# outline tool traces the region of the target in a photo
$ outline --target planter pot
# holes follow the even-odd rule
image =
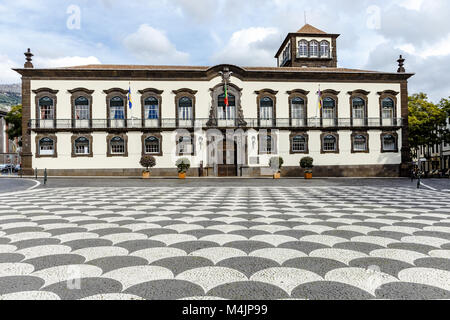
[[[146,179],[150,178],[150,172],[148,171],[144,171],[142,174],[142,178]]]
[[[312,179],[312,173],[305,173],[304,175],[305,179]]]
[[[274,173],[273,178],[276,179],[280,179],[281,175],[279,172],[278,173]]]
[[[184,172],[182,173],[178,173],[179,180],[180,179],[185,179],[186,177],[186,173]]]

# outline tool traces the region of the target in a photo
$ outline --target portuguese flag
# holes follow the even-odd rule
[[[225,82],[224,87],[224,103],[227,108],[229,104],[228,95],[227,88],[227,84]]]

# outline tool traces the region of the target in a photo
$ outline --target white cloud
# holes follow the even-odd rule
[[[214,14],[218,9],[218,5],[217,0],[175,0],[175,2],[178,6],[185,17],[191,20],[192,18],[198,22],[202,22],[211,20],[214,16]]]
[[[212,57],[213,62],[218,64],[223,63],[228,63],[243,66],[273,66],[276,62],[274,56],[282,40],[278,29],[274,28],[251,27],[234,32],[226,45],[219,51],[215,53]]]
[[[7,55],[1,55],[0,53],[0,83],[16,83],[20,82],[20,75],[14,71],[11,69],[14,68],[20,67],[12,61]]]
[[[68,56],[64,57],[54,58],[36,57],[33,63],[36,68],[49,68],[66,67],[83,65],[96,64],[101,64],[100,60],[93,56],[86,57],[72,56]]]
[[[165,33],[146,24],[142,24],[135,33],[131,34],[124,39],[124,44],[127,49],[140,59],[150,64],[186,64],[189,60],[189,54],[184,52],[178,51],[173,43],[170,42]]]

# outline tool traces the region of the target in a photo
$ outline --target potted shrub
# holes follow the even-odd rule
[[[187,171],[190,167],[190,163],[189,159],[185,158],[181,158],[177,160],[175,165],[177,166],[178,170],[178,176],[180,179],[184,179],[186,177],[186,173]]]
[[[312,179],[312,178],[313,158],[309,157],[305,157],[301,159],[300,164],[301,168],[305,169],[304,171],[304,175],[305,179]]]
[[[145,168],[147,168],[143,171],[142,176],[144,178],[149,178],[150,176],[150,172],[149,168],[153,167],[156,165],[156,161],[154,157],[150,155],[143,155],[140,160],[140,164]]]
[[[284,162],[283,158],[281,157],[272,157],[269,161],[269,167],[274,171],[273,178],[275,179],[279,179],[281,175],[281,168]]]

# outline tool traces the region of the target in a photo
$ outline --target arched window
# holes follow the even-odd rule
[[[317,41],[314,40],[310,42],[310,57],[319,57],[319,45]]]
[[[302,40],[298,42],[298,52],[300,57],[308,57],[308,42],[306,40]]]
[[[383,146],[382,146],[384,151],[395,151],[396,149],[396,138],[392,135],[390,134],[386,134],[388,135],[384,135],[382,139]]]
[[[42,155],[54,155],[55,149],[54,140],[51,139],[46,137],[39,140],[39,154]]]
[[[324,41],[326,40],[322,41],[321,40],[320,47],[320,57],[323,58],[329,58],[330,56],[329,44],[328,41]]]
[[[158,138],[153,136],[150,136],[145,139],[145,153],[150,154],[159,154],[160,152],[160,142]]]
[[[150,96],[151,97],[147,97],[144,101],[144,116],[148,119],[158,119],[159,117],[159,101],[156,97]]]
[[[352,99],[352,113],[353,119],[364,119],[365,115],[364,113],[365,111],[365,101],[361,98],[357,97]]]
[[[326,135],[323,139],[323,151],[335,151],[337,150],[336,141],[336,137],[332,135]]]
[[[296,97],[291,100],[292,115],[292,119],[304,119],[305,117],[305,100],[299,97]]]
[[[328,97],[324,99],[323,100],[323,118],[326,119],[332,119],[336,118],[336,103],[334,99],[329,97]]]
[[[114,137],[113,137],[110,142],[110,146],[111,154],[124,154],[125,152],[125,143],[124,139],[118,136]]]
[[[39,105],[40,119],[45,120],[53,120],[54,118],[54,103],[53,99],[47,96],[46,96],[39,99]]]
[[[260,119],[265,120],[269,120],[273,119],[273,108],[274,104],[273,100],[269,97],[264,97],[260,99]]]
[[[295,152],[305,152],[306,150],[306,140],[304,136],[302,135],[297,135],[292,138],[292,151]]]
[[[110,99],[110,119],[124,119],[125,110],[124,105],[124,101],[122,97],[116,96]]]
[[[363,135],[357,135],[353,137],[353,150],[356,151],[366,151],[367,149],[367,140],[365,136]]]
[[[88,120],[89,118],[89,101],[86,97],[82,96],[81,96],[75,99],[75,115],[74,115],[76,120]]]
[[[394,117],[394,103],[393,99],[389,98],[386,98],[382,100],[382,118],[385,119],[393,119]]]
[[[86,155],[90,153],[90,146],[89,139],[85,137],[80,137],[76,139],[74,143],[74,150],[75,154],[80,155]]]
[[[223,120],[230,120],[235,119],[236,115],[236,100],[234,95],[228,93],[228,107],[226,106],[225,101],[225,94],[222,94],[218,95],[218,105],[217,109],[218,115],[218,119]]]
[[[181,97],[179,100],[178,104],[179,120],[192,120],[192,108],[193,106],[192,99],[188,97]]]

